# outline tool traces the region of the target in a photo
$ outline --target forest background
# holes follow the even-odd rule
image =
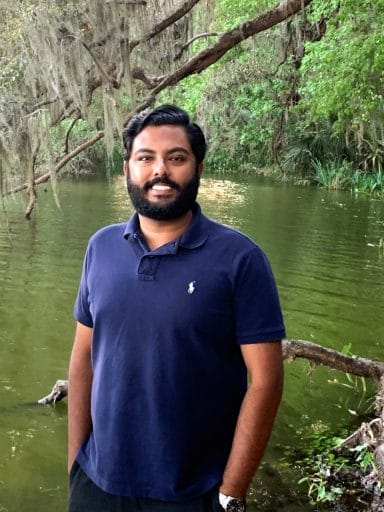
[[[53,2],[21,1],[12,7],[2,0],[0,4],[2,27],[0,38],[0,191],[2,196],[26,189],[31,198],[25,215],[30,216],[36,201],[35,185],[51,179],[55,188],[57,172],[82,172],[91,163],[120,153],[120,131],[134,113],[155,103],[174,102],[185,108],[202,126],[207,133],[210,147],[207,166],[211,172],[250,172],[272,174],[280,179],[292,179],[300,184],[317,184],[333,189],[344,188],[378,194],[383,192],[384,136],[383,130],[384,0],[285,0],[279,3],[269,0],[186,0],[134,0],[99,2],[57,0]]]

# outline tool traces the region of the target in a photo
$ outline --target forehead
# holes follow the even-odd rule
[[[171,150],[174,147],[180,147],[190,152],[192,152],[189,140],[186,131],[183,126],[173,125],[162,125],[158,126],[147,126],[134,138],[132,146],[132,154],[139,150],[146,149],[157,151]]]

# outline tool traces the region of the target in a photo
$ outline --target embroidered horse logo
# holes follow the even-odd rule
[[[196,281],[193,281],[188,284],[188,286],[187,293],[189,294],[193,294],[195,290],[195,285]]]

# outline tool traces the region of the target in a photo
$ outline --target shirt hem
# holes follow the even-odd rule
[[[221,482],[221,478],[214,479],[202,487],[202,490],[195,493],[186,493],[181,496],[177,497],[173,495],[160,493],[152,493],[138,489],[137,492],[133,490],[123,490],[121,485],[111,486],[105,479],[100,477],[96,478],[93,477],[88,470],[86,462],[82,460],[81,454],[79,454],[76,459],[77,462],[89,479],[98,487],[103,491],[116,496],[141,499],[140,498],[166,502],[181,503],[186,503],[195,499],[197,499],[212,491],[219,486]]]
[[[280,341],[287,336],[285,330],[280,330],[278,331],[262,333],[258,333],[255,335],[249,335],[237,338],[237,342],[239,345],[244,344],[256,344],[265,342],[269,342]]]

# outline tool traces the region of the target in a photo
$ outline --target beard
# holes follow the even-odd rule
[[[128,171],[126,180],[127,184],[127,189],[132,203],[137,213],[154,220],[163,221],[173,220],[181,217],[194,207],[200,183],[200,176],[196,167],[194,175],[189,182],[182,186],[165,177],[161,178],[159,177],[147,182],[142,188],[132,182]],[[151,187],[158,183],[165,184],[175,189],[178,193],[177,197],[165,204],[160,205],[150,201],[146,197],[146,193]]]

